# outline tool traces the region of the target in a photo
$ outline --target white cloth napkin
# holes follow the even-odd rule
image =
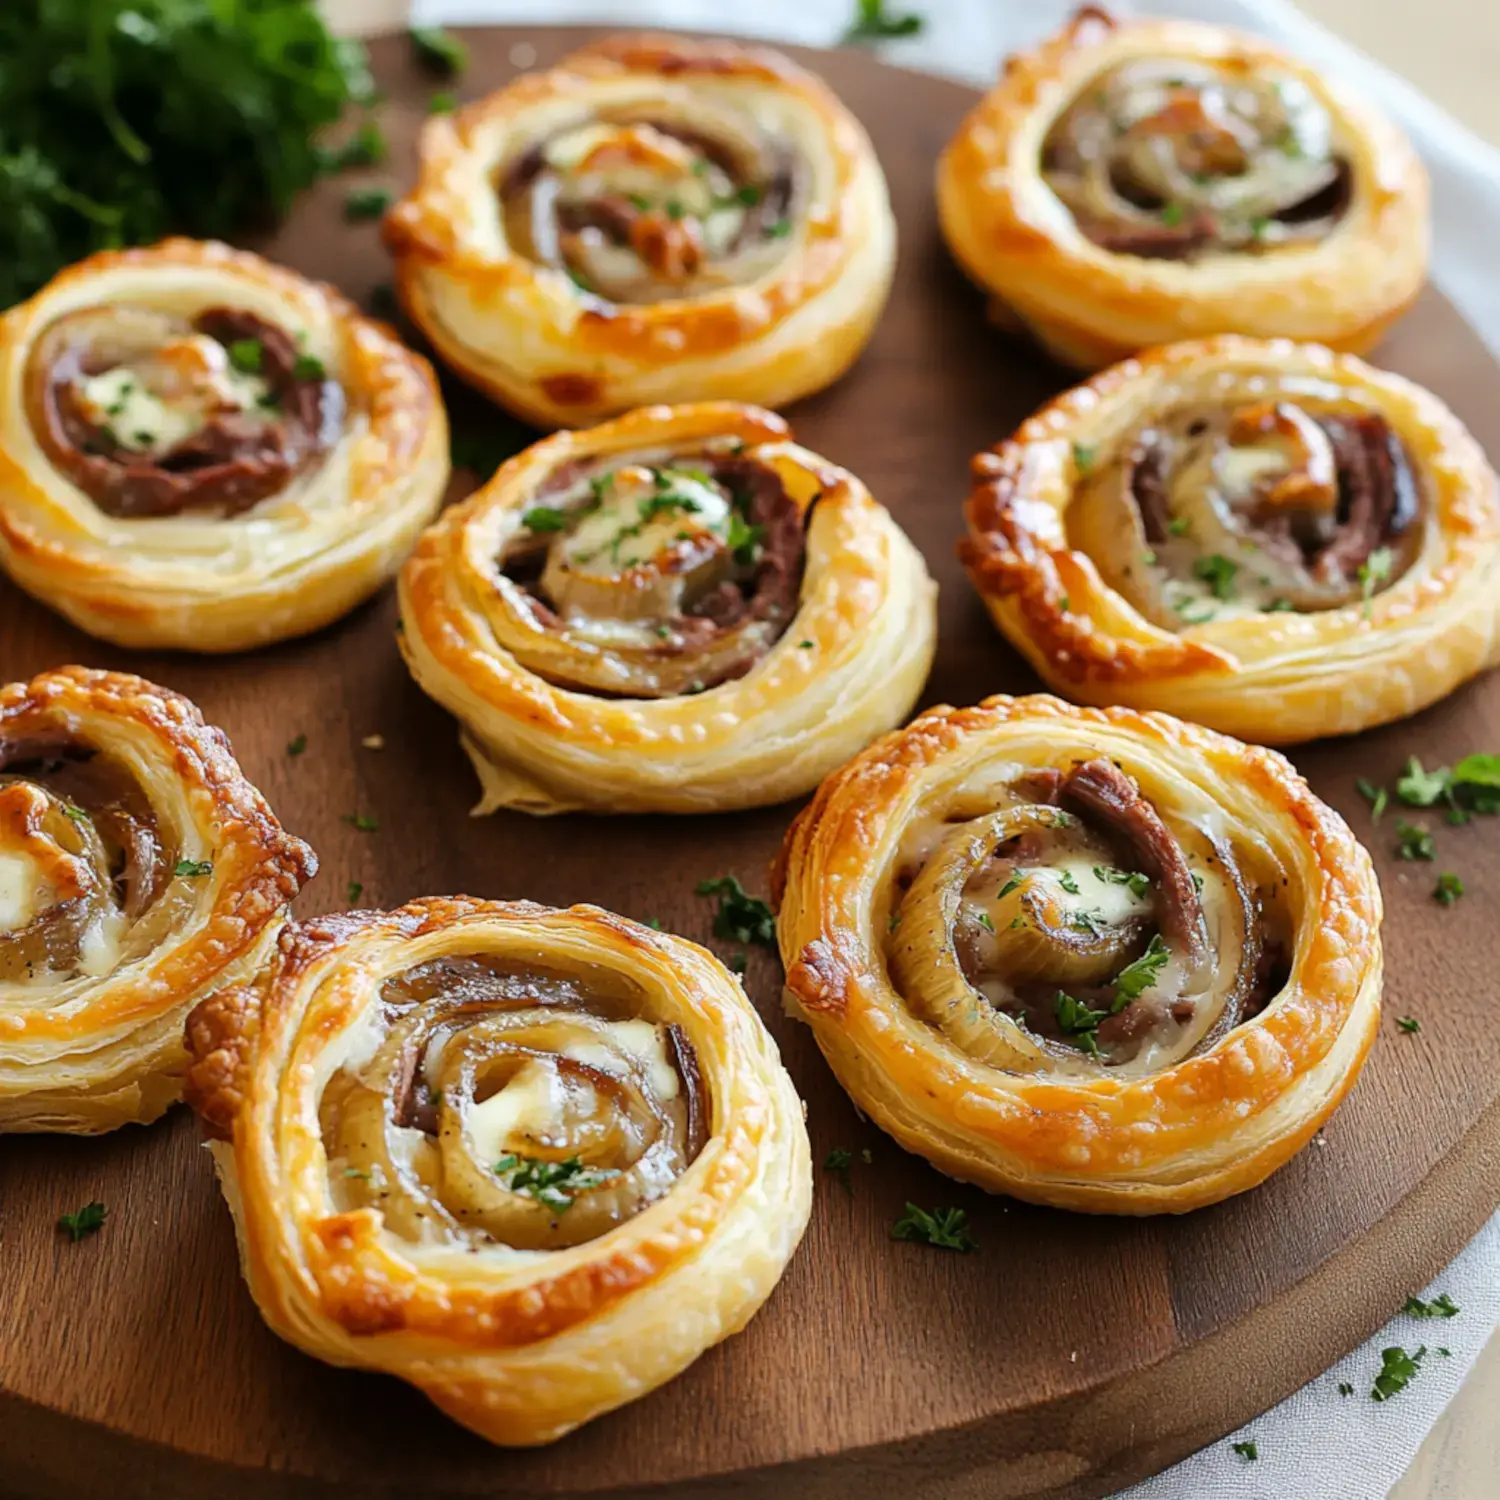
[[[1117,1497],[1126,1500],[1379,1500],[1402,1475],[1500,1319],[1500,1219],[1500,1213],[1421,1296],[1426,1301],[1445,1291],[1462,1310],[1457,1317],[1422,1321],[1400,1314],[1364,1346],[1243,1429]],[[1432,176],[1435,218],[1435,279],[1500,358],[1500,280],[1493,272],[1493,247],[1500,244],[1500,153],[1486,146],[1414,88],[1342,42],[1282,0],[1154,0],[1148,5],[1115,4],[1115,10],[1146,9],[1237,25],[1272,37],[1377,97],[1417,143]],[[727,7],[715,0],[414,0],[414,19],[458,23],[586,23],[726,31],[815,46],[833,44],[850,20],[853,0],[761,0],[753,8]],[[1075,8],[1074,0],[889,0],[892,11],[919,10],[928,20],[921,36],[887,44],[880,53],[886,60],[987,85],[1004,55],[1049,33]],[[1369,1397],[1384,1346],[1429,1347],[1419,1373],[1399,1395],[1379,1404]],[[1254,1441],[1258,1457],[1254,1462],[1232,1450],[1234,1441]],[[1353,1385],[1352,1396],[1339,1396],[1340,1383]]]

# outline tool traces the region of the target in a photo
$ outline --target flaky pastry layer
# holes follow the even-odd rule
[[[1416,151],[1394,125],[1349,89],[1261,39],[1226,28],[1182,20],[1121,20],[1089,5],[1036,50],[1008,58],[998,84],[969,115],[940,158],[936,183],[941,223],[948,245],[967,274],[991,295],[995,321],[1027,329],[1057,360],[1093,370],[1150,346],[1222,333],[1314,340],[1355,354],[1367,351],[1416,296],[1424,280],[1430,243],[1428,181]],[[1349,165],[1348,201],[1330,232],[1316,240],[1248,252],[1229,249],[1186,260],[1117,253],[1092,241],[1043,177],[1043,147],[1060,116],[1119,67],[1155,59],[1222,66],[1227,75],[1271,72],[1303,88],[1329,117],[1333,148]]]
[[[21,586],[93,635],[124,646],[218,652],[245,650],[320,628],[346,613],[388,580],[440,503],[449,471],[446,420],[430,365],[332,289],[226,245],[174,238],[149,248],[101,252],[68,269],[0,321],[0,563]],[[26,370],[39,340],[62,317],[111,306],[140,307],[189,318],[212,306],[246,311],[300,339],[298,348],[341,386],[346,409],[326,456],[280,491],[237,515],[200,512],[132,519],[108,515],[54,466],[39,442],[26,409]]]
[[[540,815],[570,810],[696,812],[771,804],[807,791],[828,771],[910,712],[925,680],[935,646],[935,588],[916,549],[855,476],[791,442],[787,424],[769,412],[728,402],[644,408],[591,430],[553,435],[512,459],[473,497],[446,512],[423,536],[400,577],[401,649],[417,683],[463,723],[465,745],[485,786],[479,813],[508,806]],[[532,506],[538,485],[567,465],[725,439],[778,474],[805,519],[805,568],[794,614],[781,635],[745,674],[701,691],[654,699],[606,696],[556,685],[522,666],[511,652],[536,626],[516,592],[498,583],[500,534]]]
[[[385,228],[403,304],[449,365],[524,419],[548,427],[581,426],[646,403],[727,399],[779,406],[831,384],[851,365],[868,339],[886,300],[895,260],[895,227],[880,166],[863,128],[820,80],[769,49],[667,36],[623,35],[596,43],[455,113],[430,119],[423,128],[418,186],[387,217]],[[806,186],[789,218],[773,227],[781,253],[745,280],[663,299],[619,305],[558,267],[529,260],[508,238],[496,180],[559,131],[577,129],[581,119],[653,116],[709,120],[725,137],[764,131],[797,155]],[[622,198],[611,212],[629,212]]]
[[[810,1160],[802,1108],[773,1043],[736,980],[704,949],[590,906],[555,911],[529,902],[498,903],[459,898],[422,900],[390,913],[351,913],[287,929],[265,983],[220,997],[192,1017],[190,1099],[225,1141],[215,1148],[227,1199],[236,1217],[244,1274],[264,1317],[276,1333],[327,1363],[391,1372],[419,1387],[447,1414],[492,1442],[518,1446],[549,1442],[592,1417],[644,1395],[746,1323],[769,1295],[801,1237],[810,1210]],[[705,1143],[663,1195],[598,1237],[564,1249],[522,1252],[481,1236],[459,1246],[434,1235],[419,1241],[395,1235],[377,1206],[341,1210],[335,1198],[343,1175],[329,1161],[319,1120],[330,1078],[381,1024],[381,985],[412,968],[474,958],[540,965],[563,976],[605,972],[638,995],[641,1016],[681,1031],[694,1055],[709,1104]]]
[[[186,1064],[181,1028],[189,1009],[222,987],[250,980],[269,958],[289,903],[318,867],[311,849],[285,831],[234,760],[227,739],[184,697],[128,674],[67,667],[0,689],[0,770],[8,747],[36,744],[46,752],[106,756],[147,803],[177,866],[162,872],[167,884],[152,905],[110,937],[108,962],[96,956],[77,972],[0,982],[0,1131],[92,1134],[154,1119],[179,1098]],[[51,905],[58,893],[35,887],[42,867],[32,866],[30,880],[37,906]],[[0,830],[0,858],[17,856],[10,830]],[[94,816],[88,808],[70,807],[67,815],[81,821]],[[23,771],[7,789],[25,791]]]
[[[1380,892],[1367,853],[1281,756],[1158,714],[1074,708],[1051,697],[993,698],[971,709],[931,709],[830,776],[790,831],[776,871],[778,931],[790,1003],[809,1025],[844,1088],[886,1131],[945,1172],[996,1191],[1067,1208],[1133,1214],[1185,1211],[1255,1186],[1305,1144],[1354,1082],[1377,1030],[1382,969]],[[1116,1071],[1063,1044],[1026,1069],[990,1067],[912,1011],[887,962],[888,945],[904,941],[897,878],[918,823],[953,824],[994,786],[1101,761],[1122,771],[1168,817],[1273,873],[1293,932],[1288,973],[1260,1012],[1163,1069]]]

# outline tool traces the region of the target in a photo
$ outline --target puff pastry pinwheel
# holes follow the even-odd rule
[[[1211,25],[1175,20],[1117,20],[1087,6],[1052,40],[1008,62],[998,85],[971,113],[941,157],[937,181],[940,218],[947,243],[969,276],[989,293],[996,322],[1024,328],[1061,362],[1092,370],[1145,347],[1219,333],[1305,338],[1358,354],[1369,349],[1423,285],[1430,239],[1427,177],[1411,145],[1394,125],[1346,88],[1259,38]]]
[[[473,498],[449,511],[425,534],[400,577],[401,649],[419,685],[463,721],[465,746],[484,785],[480,813],[507,806],[540,815],[570,810],[692,812],[765,805],[806,792],[829,770],[906,716],[922,689],[935,646],[935,589],[919,553],[856,477],[791,442],[785,422],[768,412],[723,402],[645,409],[587,431],[553,434],[510,461]]]
[[[773,51],[721,41],[630,34],[601,41],[423,128],[418,186],[385,219],[401,301],[450,366],[526,420],[548,427],[583,425],[648,402],[727,398],[778,406],[827,386],[845,372],[867,341],[886,299],[895,259],[895,228],[882,171],[862,128],[822,82]]]
[[[31,299],[0,317],[0,563],[20,585],[93,635],[125,646],[223,652],[246,649],[316,629],[343,615],[389,578],[439,505],[449,475],[446,420],[429,365],[331,289],[223,245],[174,238],[147,249],[101,252],[66,270]]]
[[[1431,704],[1495,661],[1500,650],[1500,509],[1495,476],[1477,444],[1442,402],[1411,382],[1319,347],[1227,337],[1157,349],[1105,372],[1046,406],[992,452],[977,457],[961,554],[996,623],[1050,685],[1076,700],[1160,709],[1260,743],[1291,743],[1390,722]]]
[[[1354,1082],[1379,1024],[1381,897],[1367,853],[1281,756],[1160,715],[1076,708],[1050,697],[993,698],[973,709],[933,708],[829,778],[792,827],[777,870],[779,937],[790,999],[854,1102],[900,1142],[950,1175],[1029,1200],[1088,1211],[1140,1214],[1187,1211],[1256,1185],[1304,1145]]]
[[[600,910],[454,899],[420,900],[392,913],[356,912],[287,929],[275,964],[260,985],[222,994],[192,1015],[189,1097],[224,1141],[214,1147],[251,1292],[272,1330],[320,1360],[392,1373],[419,1387],[448,1415],[496,1444],[538,1445],[657,1387],[749,1320],[772,1291],[807,1225],[811,1194],[809,1150],[800,1101],[744,991],[704,949]]]
[[[187,699],[133,676],[69,666],[0,690],[0,1132],[100,1133],[130,1122],[149,1123],[179,1097],[187,1064],[181,1029],[190,1009],[221,986],[250,979],[269,958],[290,901],[318,866],[310,849],[283,831],[260,795],[244,778],[221,731],[210,727]]]

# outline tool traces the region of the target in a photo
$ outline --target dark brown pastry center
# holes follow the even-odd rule
[[[498,185],[507,240],[515,252],[540,265],[565,270],[579,287],[614,303],[643,304],[696,296],[755,279],[780,257],[802,195],[797,161],[785,146],[754,133],[732,138],[706,134],[691,121],[621,115],[577,125],[531,147],[500,173]]]
[[[1091,241],[1115,253],[1155,258],[1191,259],[1215,251],[1258,252],[1321,240],[1347,211],[1353,185],[1349,162],[1337,149],[1328,112],[1299,79],[1252,72],[1244,62],[1154,58],[1126,62],[1097,77],[1051,127],[1042,149],[1043,176]]]
[[[27,406],[33,430],[53,464],[110,516],[129,519],[199,513],[235,516],[278,492],[320,460],[337,440],[345,416],[345,394],[317,360],[300,353],[294,338],[283,329],[243,309],[210,308],[188,321],[145,307],[121,306],[86,310],[61,319],[44,334],[27,368]]]

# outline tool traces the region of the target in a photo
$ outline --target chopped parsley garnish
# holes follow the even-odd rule
[[[1145,874],[1138,872],[1130,872],[1110,867],[1094,866],[1092,872],[1095,878],[1102,883],[1127,886],[1133,898],[1142,899],[1148,894],[1150,887],[1150,880]]]
[[[1234,1441],[1231,1445],[1232,1451],[1249,1461],[1253,1462],[1258,1460],[1258,1449],[1255,1440]]]
[[[1421,1362],[1427,1352],[1424,1346],[1409,1354],[1402,1346],[1391,1346],[1382,1351],[1382,1369],[1375,1378],[1371,1394],[1373,1400],[1384,1401],[1403,1390],[1417,1373]]]
[[[259,339],[247,338],[232,341],[227,347],[228,358],[234,369],[242,373],[255,374],[261,370],[263,361],[263,348]]]
[[[1175,227],[1181,224],[1185,216],[1184,206],[1176,201],[1165,205],[1160,212],[1161,222],[1168,227]]]
[[[1396,791],[1399,798],[1410,806],[1430,807],[1441,799],[1449,788],[1451,774],[1447,768],[1438,768],[1430,772],[1424,770],[1417,756],[1410,756],[1402,775],[1397,782]]]
[[[1011,875],[999,890],[997,899],[1003,898],[1019,887],[1023,882],[1023,875],[1018,871]]]
[[[619,1174],[613,1170],[593,1170],[584,1168],[576,1155],[557,1163],[534,1158],[508,1154],[495,1163],[494,1170],[507,1191],[531,1197],[560,1214],[569,1210],[578,1195],[601,1185]]]
[[[1155,984],[1170,957],[1170,952],[1162,936],[1158,933],[1153,935],[1145,952],[1120,972],[1115,981],[1115,994],[1110,1013],[1117,1013]]]
[[[1366,561],[1360,564],[1356,576],[1361,586],[1364,618],[1370,618],[1373,597],[1379,585],[1389,580],[1395,556],[1390,548],[1382,547],[1372,551]]]
[[[199,878],[211,875],[213,868],[212,860],[195,861],[181,858],[174,867],[174,877],[187,878]]]
[[[846,1192],[852,1197],[852,1187],[850,1173],[853,1157],[852,1152],[846,1149],[839,1148],[830,1151],[823,1164],[823,1170],[839,1177]]]
[[[987,912],[981,911],[976,918],[978,924],[993,934],[995,930],[992,920]]]
[[[886,0],[856,0],[855,17],[840,39],[842,45],[861,44],[874,44],[887,39],[911,36],[921,33],[925,26],[925,17],[915,13],[891,13],[886,8]]]
[[[1056,1016],[1060,1029],[1066,1037],[1082,1050],[1095,1057],[1099,1055],[1096,1033],[1099,1024],[1108,1013],[1101,1010],[1095,1010],[1063,991],[1059,990],[1054,1003]]]
[[[364,889],[362,882],[350,880],[347,885],[346,892],[346,902],[351,907],[360,900]]]
[[[373,832],[379,829],[379,821],[375,816],[363,813],[343,814],[342,821],[361,832]]]
[[[1359,778],[1356,782],[1357,790],[1370,802],[1372,822],[1377,822],[1388,805],[1388,793],[1385,787],[1377,787],[1364,778]]]
[[[1058,882],[1065,892],[1075,895],[1081,894],[1080,889],[1074,876],[1071,871],[1065,870],[1058,875]]]
[[[1435,859],[1435,845],[1432,835],[1425,826],[1401,820],[1395,825],[1398,841],[1396,853],[1400,859],[1430,861]]]
[[[586,293],[593,294],[595,289],[582,273],[570,266],[565,268],[566,275],[578,289]]]
[[[377,186],[353,189],[346,194],[344,202],[344,218],[351,222],[367,221],[382,216],[394,200],[394,193],[389,189]]]
[[[342,1175],[347,1179],[361,1180],[367,1182],[371,1180],[371,1175],[369,1171],[353,1167],[346,1167]]]
[[[419,62],[430,71],[447,75],[460,74],[467,65],[468,53],[465,43],[441,26],[420,26],[410,28],[408,35]]]
[[[783,218],[776,221],[767,228],[765,232],[769,238],[778,239],[787,237],[792,229],[789,219]]]
[[[1271,221],[1264,217],[1252,217],[1249,221],[1249,230],[1252,240],[1258,242],[1263,239]]]
[[[1451,1299],[1448,1293],[1442,1293],[1427,1303],[1415,1297],[1409,1297],[1401,1310],[1406,1314],[1421,1319],[1452,1318],[1462,1310]]]
[[[738,565],[747,566],[755,562],[765,531],[765,526],[748,524],[737,511],[730,511],[726,542]]]
[[[540,506],[530,508],[522,514],[522,524],[533,533],[552,533],[564,530],[569,523],[569,517],[566,511],[551,507]]]
[[[293,378],[298,381],[311,380],[323,380],[326,376],[326,368],[322,360],[315,356],[303,353],[297,356],[292,369]]]
[[[1174,517],[1167,522],[1167,530],[1170,535],[1177,537],[1185,535],[1189,531],[1190,522],[1187,517]]]
[[[368,120],[340,146],[329,148],[318,148],[317,156],[321,171],[331,174],[352,168],[379,165],[385,161],[388,151],[386,139],[378,124],[372,120]]]
[[[965,1253],[977,1249],[977,1243],[965,1231],[967,1216],[964,1210],[956,1208],[937,1208],[929,1212],[908,1201],[905,1214],[892,1226],[891,1237],[898,1240],[917,1242]]]
[[[1191,598],[1181,598],[1172,606],[1186,624],[1206,623],[1214,619],[1217,613],[1216,607],[1206,601],[1195,600]]]
[[[813,649],[815,644],[811,639],[805,639],[798,642],[798,649],[807,650]]]
[[[427,114],[432,115],[448,114],[455,111],[458,106],[458,98],[456,94],[450,91],[439,91],[430,96],[427,105]]]
[[[1239,570],[1238,564],[1219,554],[1210,554],[1194,560],[1193,576],[1207,584],[1216,599],[1226,601],[1232,598],[1234,579]]]
[[[89,813],[82,808],[72,804],[64,804],[62,811],[68,818],[79,823],[83,823],[91,821]]]
[[[756,943],[775,948],[775,919],[771,908],[763,901],[748,894],[733,875],[699,882],[695,892],[701,896],[717,896],[720,903],[713,922],[713,934],[721,939],[743,943]]]
[[[75,1243],[100,1230],[106,1218],[107,1210],[102,1202],[92,1201],[73,1213],[62,1215],[57,1222],[59,1229],[67,1233],[70,1242]]]
[[[739,950],[730,956],[726,964],[734,974],[742,979],[746,973],[748,965],[748,954],[743,950]]]
[[[1072,448],[1074,462],[1080,473],[1087,474],[1092,467],[1096,456],[1097,450],[1096,446],[1073,443]]]
[[[289,742],[286,748],[286,756],[294,758],[300,756],[306,751],[308,743],[308,736],[303,732]]]
[[[1420,1023],[1415,1017],[1398,1017],[1397,1022],[1398,1027],[1404,1034],[1415,1034],[1421,1031]]]
[[[1450,907],[1465,894],[1464,881],[1454,872],[1440,872],[1433,893],[1433,899],[1443,906]]]
[[[1353,1395],[1355,1387],[1350,1382],[1340,1382],[1338,1386],[1338,1392],[1341,1397],[1347,1397]]]

